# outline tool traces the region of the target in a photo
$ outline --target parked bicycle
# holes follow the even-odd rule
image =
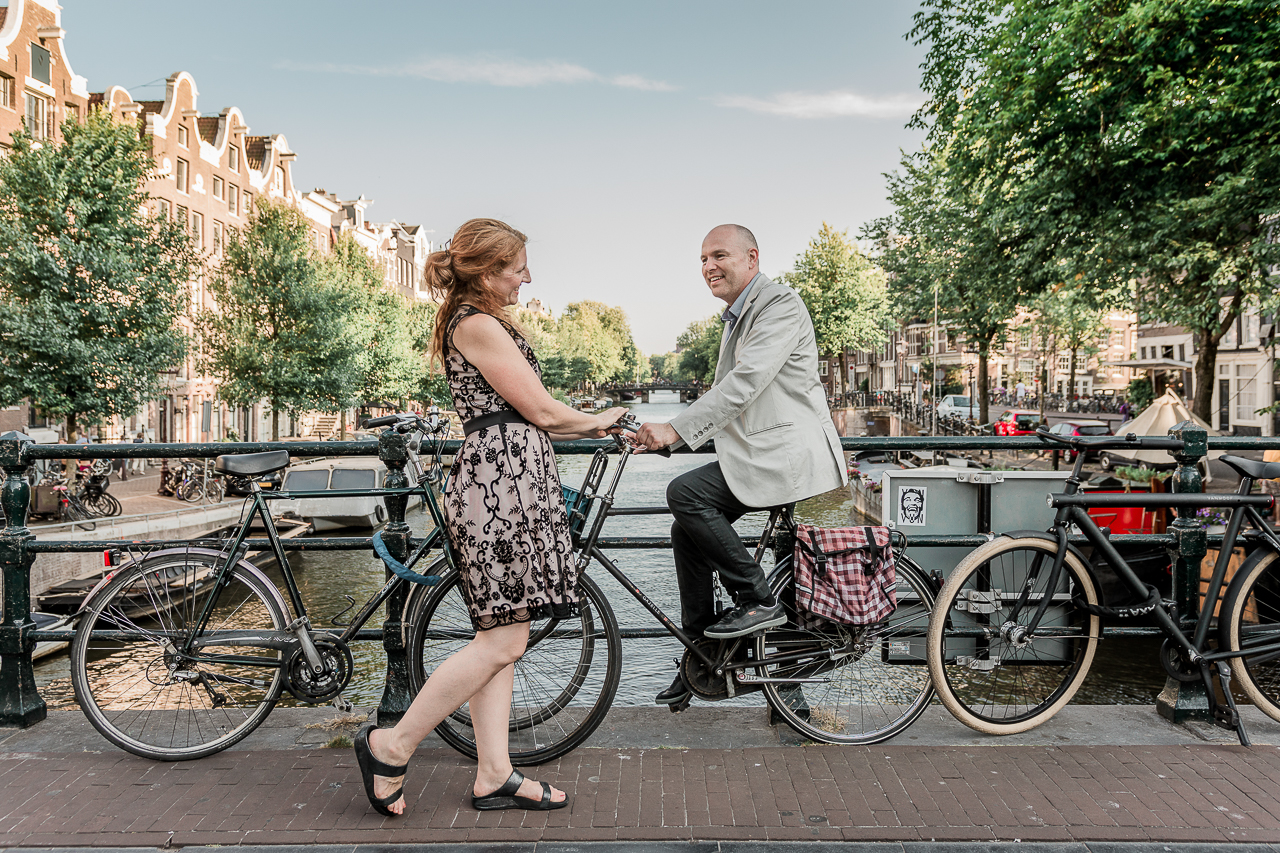
[[[219,503],[224,499],[224,486],[221,478],[216,470],[211,471],[208,459],[188,460],[183,462],[173,489],[175,496],[184,501],[194,503],[204,502]]]
[[[902,554],[897,561],[897,609],[880,623],[855,627],[830,623],[806,629],[796,611],[791,506],[771,509],[756,556],[777,538],[780,556],[768,582],[789,616],[787,624],[755,636],[725,641],[691,640],[600,547],[598,538],[608,517],[665,513],[667,508],[618,508],[613,503],[631,452],[621,439],[615,447],[596,451],[580,489],[565,488],[577,553],[582,615],[577,621],[534,625],[525,657],[517,663],[509,746],[514,764],[541,763],[566,754],[586,740],[606,718],[621,678],[621,633],[611,605],[586,570],[597,562],[685,649],[679,668],[696,697],[713,702],[760,690],[775,714],[802,735],[820,742],[862,744],[884,741],[909,726],[924,710],[933,694],[921,647],[934,597],[934,586],[923,569]],[[456,572],[449,569],[438,586],[418,591],[426,599],[410,635],[411,675],[417,690],[435,668],[474,637]],[[474,734],[466,705],[435,729],[448,744],[475,758]],[[604,486],[609,454],[619,454],[610,482]],[[623,428],[638,428],[634,419],[623,417]]]
[[[1215,723],[1234,730],[1242,744],[1249,744],[1231,689],[1232,675],[1238,688],[1265,714],[1280,721],[1280,542],[1257,511],[1273,504],[1273,496],[1248,494],[1255,480],[1280,477],[1280,463],[1265,463],[1227,455],[1219,458],[1242,477],[1236,494],[1080,494],[1084,450],[1125,449],[1182,450],[1183,441],[1166,438],[1111,437],[1093,438],[1057,436],[1043,428],[1036,433],[1045,441],[1067,445],[1078,453],[1064,493],[1049,496],[1058,511],[1048,533],[1019,531],[1001,536],[973,551],[952,571],[938,595],[928,632],[928,666],[941,701],[959,721],[988,734],[1024,732],[1046,721],[1070,701],[1087,676],[1100,637],[1102,618],[1143,615],[1154,620],[1166,637],[1158,659],[1168,675],[1180,682],[1203,682]],[[1085,510],[1113,506],[1176,508],[1231,508],[1229,522],[1197,619],[1181,613],[1154,588],[1144,584]],[[1074,524],[1133,595],[1135,603],[1111,607],[1101,600],[1090,562],[1066,537]],[[1225,585],[1231,553],[1247,523],[1253,552]]]

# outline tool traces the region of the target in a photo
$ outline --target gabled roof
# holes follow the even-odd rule
[[[216,116],[209,117],[197,117],[197,124],[198,133],[202,139],[212,145],[216,142],[220,118]]]
[[[264,136],[246,136],[244,145],[246,160],[251,167],[256,170],[260,170],[262,166],[265,156],[266,144],[268,137]]]
[[[158,114],[162,113],[165,105],[164,101],[137,101],[142,107],[142,115]]]

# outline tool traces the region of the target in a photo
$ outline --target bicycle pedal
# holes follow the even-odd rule
[[[674,714],[681,712],[690,707],[691,703],[691,696],[688,696],[679,702],[668,705],[669,711]]]
[[[331,701],[331,705],[337,710],[343,713],[352,713],[355,709],[354,704],[344,696],[340,694]]]

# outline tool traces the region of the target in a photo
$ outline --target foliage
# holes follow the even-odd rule
[[[913,122],[928,129],[930,145],[948,150],[948,183],[987,187],[979,215],[995,223],[1000,243],[1035,290],[1080,275],[1105,291],[1133,280],[1142,281],[1140,319],[1185,325],[1196,337],[1196,415],[1208,419],[1218,342],[1244,306],[1267,289],[1267,269],[1278,260],[1280,246],[1266,238],[1263,225],[1280,205],[1280,114],[1280,11],[1272,0],[1138,0],[1122,3],[1087,0],[927,0],[911,35],[929,45],[923,83],[929,99]]]
[[[160,373],[181,364],[187,343],[178,323],[199,260],[180,224],[149,217],[143,184],[154,163],[134,124],[115,122],[106,112],[94,110],[80,123],[71,120],[61,127],[62,142],[44,141],[37,147],[25,132],[14,133],[12,151],[0,160],[0,312],[0,405],[11,406],[25,398],[48,415],[67,418],[68,434],[77,432],[77,420],[131,415],[161,391]]]
[[[651,355],[649,359],[650,374],[653,379],[661,381],[675,381],[677,377],[677,370],[680,357],[677,353],[670,352],[665,354]]]
[[[1074,396],[1079,356],[1082,352],[1087,357],[1096,354],[1100,349],[1099,341],[1110,333],[1105,321],[1105,311],[1095,305],[1090,293],[1076,281],[1069,284],[1061,284],[1044,292],[1035,303],[1040,315],[1037,323],[1041,337],[1052,336],[1055,351],[1067,351],[1071,353],[1066,394]]]
[[[1117,466],[1115,470],[1116,475],[1122,479],[1134,482],[1151,483],[1152,481],[1163,482],[1174,472],[1169,471],[1158,471],[1142,466]]]
[[[645,378],[648,364],[634,343],[626,315],[620,308],[593,301],[569,304],[558,319],[522,310],[517,310],[517,318],[542,367],[544,383],[550,388],[569,389],[616,381],[631,382]]]
[[[872,264],[847,237],[847,232],[839,232],[824,222],[819,233],[797,259],[794,271],[781,275],[780,280],[795,289],[805,303],[813,322],[819,352],[825,355],[843,354],[846,349],[868,349],[886,339],[885,329],[892,319],[884,272]],[[837,370],[842,383],[846,377],[846,370]]]
[[[308,223],[298,211],[283,204],[260,199],[249,227],[226,242],[225,257],[209,286],[220,308],[200,314],[201,370],[218,380],[220,397],[233,406],[248,406],[265,397],[272,408],[272,438],[279,439],[279,411],[336,411],[352,403],[363,384],[365,355],[361,350],[355,318],[365,311],[355,288],[335,272],[335,266],[316,255],[311,248]]]
[[[1147,377],[1143,376],[1132,379],[1123,393],[1124,397],[1131,407],[1131,413],[1134,417],[1153,403],[1155,397],[1150,381]]]
[[[677,371],[679,379],[689,381],[698,381],[710,385],[714,380],[723,330],[723,321],[718,313],[706,319],[692,323],[678,336],[677,343],[680,352],[680,359]]]

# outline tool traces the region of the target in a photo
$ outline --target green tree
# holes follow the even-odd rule
[[[1070,353],[1067,389],[1067,399],[1074,398],[1079,355],[1083,352],[1088,357],[1099,352],[1099,340],[1110,333],[1105,321],[1105,311],[1092,305],[1091,297],[1081,286],[1064,285],[1044,293],[1038,303],[1046,328],[1053,336],[1056,342],[1056,350],[1066,350]]]
[[[13,150],[0,160],[0,328],[0,405],[13,405],[25,398],[42,411],[66,419],[68,436],[77,433],[80,420],[131,415],[160,392],[160,372],[182,363],[187,343],[178,323],[199,260],[181,226],[148,216],[143,183],[154,164],[135,124],[114,121],[105,111],[93,110],[81,124],[70,120],[62,126],[62,141],[43,140],[37,147],[25,132],[15,133]]]
[[[1272,0],[1137,0],[1125,3],[1090,0],[927,0],[911,35],[928,44],[923,86],[930,98],[914,121],[928,130],[931,144],[950,148],[950,181],[990,187],[984,216],[997,222],[1001,242],[1027,276],[1041,287],[1079,275],[1109,291],[1138,280],[1140,320],[1180,324],[1195,338],[1195,414],[1208,420],[1218,344],[1246,304],[1271,288],[1267,271],[1277,262],[1280,248],[1265,232],[1280,203],[1280,73],[1280,11]]]
[[[847,371],[846,349],[868,349],[885,340],[885,329],[892,319],[884,272],[871,263],[847,237],[847,232],[839,232],[824,222],[819,233],[797,259],[794,270],[781,276],[781,280],[796,290],[803,300],[812,318],[819,352],[827,356],[838,355],[839,394],[846,391]]]
[[[679,355],[673,352],[649,356],[650,376],[660,381],[675,381],[679,360]]]
[[[680,356],[677,372],[680,379],[691,381],[698,381],[709,385],[714,381],[723,329],[723,321],[718,313],[706,319],[692,323],[678,336],[677,343]]]
[[[336,411],[351,403],[364,377],[362,352],[357,340],[355,317],[366,310],[344,278],[312,251],[307,220],[298,211],[281,203],[258,200],[249,228],[228,240],[223,261],[209,283],[218,309],[200,313],[201,370],[219,381],[219,396],[233,406],[248,406],[265,397],[272,410],[272,438],[279,440],[279,411]]]

